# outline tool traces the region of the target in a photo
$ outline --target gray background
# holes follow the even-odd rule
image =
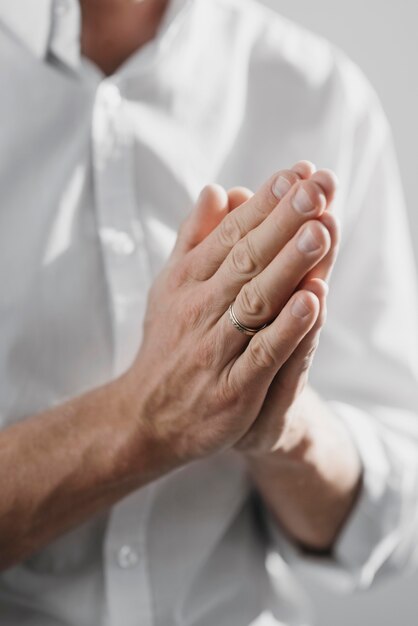
[[[418,175],[418,161],[416,157],[418,142],[418,38],[416,33],[418,24],[418,3],[413,0],[398,0],[394,2],[387,0],[316,0],[259,0],[281,13],[329,39],[347,52],[363,69],[378,92],[393,128],[410,217],[410,221],[416,254],[418,260],[418,215],[414,190]],[[353,597],[332,596],[311,583],[309,586],[314,596],[318,617],[317,626],[416,626],[418,622],[418,574],[413,577],[393,580],[366,594],[358,594]]]

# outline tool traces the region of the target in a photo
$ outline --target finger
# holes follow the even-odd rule
[[[291,169],[298,173],[302,179],[307,179],[311,177],[316,171],[316,166],[311,162],[307,160],[301,160],[294,165]]]
[[[331,238],[331,246],[329,251],[325,257],[309,272],[306,278],[310,279],[318,278],[328,282],[329,280],[337,258],[340,244],[340,228],[339,221],[333,213],[327,211],[318,219],[326,226]]]
[[[339,180],[336,174],[332,170],[324,168],[325,169],[318,170],[313,176],[316,181],[324,190],[328,198],[329,204],[330,204],[334,201],[339,185]]]
[[[272,396],[279,412],[287,410],[302,390],[307,381],[309,373],[319,342],[320,334],[326,319],[326,302],[328,291],[328,287],[325,281],[317,278],[305,281],[303,289],[308,290],[315,294],[318,299],[320,306],[320,310],[316,322],[280,370],[276,376],[269,391],[269,396]]]
[[[306,282],[304,289],[313,292],[319,301],[319,313],[314,325],[301,341],[289,358],[280,369],[274,378],[268,390],[263,407],[257,419],[237,446],[239,449],[259,453],[271,452],[276,448],[287,422],[282,417],[287,415],[289,409],[302,390],[307,380],[307,376],[319,339],[320,330],[325,320],[326,298],[329,289],[325,282],[318,279],[314,279]]]
[[[330,244],[329,233],[321,223],[315,220],[303,226],[297,234],[263,272],[242,287],[234,302],[233,306],[235,315],[241,324],[250,328],[258,328],[276,318],[305,276],[327,252]],[[248,336],[238,331],[231,322],[227,305],[224,303],[219,323],[223,329],[223,335],[228,338],[223,355],[226,361],[232,359],[235,354],[243,349],[248,342]]]
[[[318,176],[322,172],[317,172],[308,180],[298,181],[280,203],[261,224],[250,232],[235,245],[212,278],[213,289],[221,294],[220,298],[225,298],[227,303],[233,301],[241,288],[264,269],[285,246],[303,224],[313,218],[317,218],[323,214],[334,192],[333,179],[327,176],[321,176],[324,186],[317,184]]]
[[[198,246],[192,251],[189,257],[190,272],[196,280],[206,280],[214,273],[237,242],[249,232],[261,223],[271,212],[292,187],[295,183],[301,180],[300,174],[292,170],[283,170],[271,178],[249,199],[233,211],[229,213],[214,231]]]
[[[214,230],[229,212],[229,199],[225,189],[221,186],[216,184],[212,184],[204,187],[198,198],[195,206],[191,213],[181,225],[175,246],[173,250],[171,258],[176,259],[183,256],[203,240],[208,234]]]
[[[228,381],[234,390],[247,389],[249,385],[267,390],[274,377],[314,325],[318,316],[320,306],[319,301],[315,294],[309,291],[302,290],[292,297],[272,324],[258,333],[252,338],[245,351],[235,360],[227,371]]]
[[[243,186],[239,186],[229,189],[228,192],[230,210],[233,210],[254,196],[254,192],[248,188]],[[290,169],[299,175],[301,179],[308,179],[315,173],[316,169],[315,165],[311,162],[306,160],[301,160]]]
[[[228,191],[230,210],[233,210],[254,196],[254,192],[246,187],[239,186],[232,188]],[[294,165],[291,169],[299,175],[301,179],[309,179],[316,171],[316,167],[312,162],[305,160],[301,160]]]
[[[321,329],[325,323],[326,315],[326,302],[329,291],[328,284],[323,280],[319,278],[306,278],[302,283],[300,289],[310,291],[315,294],[319,301],[320,305],[320,311],[315,325],[312,330]]]
[[[228,190],[229,208],[229,212],[237,208],[253,197],[254,193],[249,189],[245,187],[235,187]]]

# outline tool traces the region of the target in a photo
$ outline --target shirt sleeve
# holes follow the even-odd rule
[[[362,111],[353,112],[354,104],[344,110],[345,140],[340,141],[340,152],[336,163],[329,163],[337,170],[341,182],[340,199],[336,211],[341,219],[343,240],[338,261],[331,281],[327,322],[311,373],[311,384],[327,402],[335,415],[347,428],[360,455],[363,466],[363,482],[361,494],[334,547],[332,558],[309,558],[289,542],[269,518],[267,522],[274,545],[295,570],[301,568],[335,588],[368,587],[381,576],[415,567],[418,560],[418,324],[417,279],[402,188],[390,128],[377,97],[371,88],[356,74],[351,85],[358,89],[361,84]]]

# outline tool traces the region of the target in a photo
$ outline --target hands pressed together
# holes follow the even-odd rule
[[[265,455],[280,448],[285,438],[294,403],[304,388],[309,368],[326,314],[327,281],[337,253],[339,234],[336,219],[328,210],[336,193],[336,178],[329,170],[316,171],[311,163],[302,161],[270,178],[255,195],[243,188],[232,189],[228,194],[219,186],[209,186],[204,189],[194,210],[181,227],[173,253],[151,290],[144,326],[144,339],[136,361],[121,381],[135,411],[140,433],[145,431],[164,456],[168,466],[176,466],[233,447],[251,456]],[[233,301],[236,316],[243,325],[253,328],[268,326],[251,338],[240,332],[231,323],[227,309]]]
[[[244,459],[257,488],[283,528],[299,543],[314,549],[329,549],[354,503],[361,479],[360,461],[349,436],[321,400],[305,383],[326,312],[327,281],[338,247],[338,226],[329,208],[337,188],[332,172],[317,171],[307,162],[301,162],[271,178],[255,195],[242,187],[227,191],[217,185],[204,188],[193,212],[182,225],[173,253],[152,287],[145,316],[143,342],[133,365],[121,377],[0,432],[0,473],[4,478],[0,486],[0,570],[12,566],[66,531],[162,475],[189,462],[232,449]],[[230,322],[230,303],[240,324],[255,329],[268,325],[251,337],[241,332]],[[9,473],[9,467],[19,467],[19,472]]]

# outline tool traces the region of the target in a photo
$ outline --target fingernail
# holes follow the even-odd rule
[[[303,230],[298,240],[297,245],[298,249],[303,253],[312,253],[320,249],[322,245],[318,241],[314,234],[313,234],[311,226],[307,225]]]
[[[313,210],[314,206],[310,197],[306,190],[302,187],[299,187],[293,199],[292,203],[295,210],[299,213],[303,214],[308,213]]]
[[[292,185],[285,177],[279,176],[274,183],[272,190],[275,197],[279,200],[283,198],[290,189]]]
[[[301,297],[297,297],[293,303],[292,306],[291,311],[294,317],[301,318],[305,318],[310,314],[310,310],[309,308],[305,303],[303,298]]]

